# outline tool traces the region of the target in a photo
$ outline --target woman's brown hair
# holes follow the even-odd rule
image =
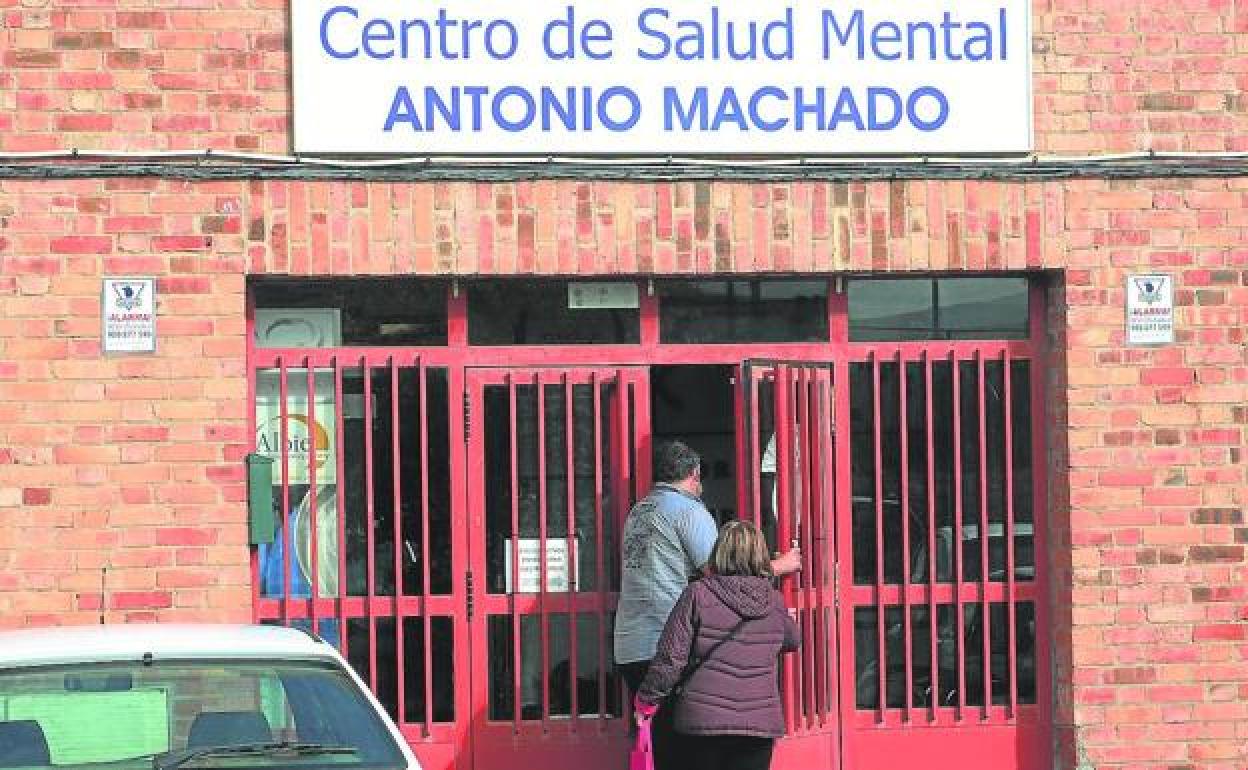
[[[724,525],[719,534],[710,556],[709,565],[715,574],[727,576],[753,576],[769,578],[773,576],[770,558],[765,540],[759,529],[753,524],[744,520],[735,520]]]

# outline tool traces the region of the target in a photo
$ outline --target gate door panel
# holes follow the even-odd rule
[[[390,712],[426,768],[468,767],[459,757],[467,741],[469,629],[463,611],[462,576],[467,569],[467,542],[461,527],[452,526],[452,496],[463,455],[453,451],[451,423],[458,415],[458,402],[449,398],[458,373],[443,366],[424,366],[418,356],[339,355],[321,351],[306,357],[275,356],[256,371],[255,416],[257,453],[273,462],[272,496],[278,516],[270,543],[261,543],[256,554],[256,615],[260,621],[310,628],[340,649]]]
[[[627,755],[627,714],[612,663],[612,621],[618,589],[618,536],[624,515],[649,482],[649,396],[644,369],[579,368],[529,370],[469,369],[466,392],[471,561],[466,588],[473,642],[474,757],[476,770],[527,767],[550,768],[621,767]]]
[[[776,767],[839,767],[839,712],[836,595],[836,409],[834,368],[831,364],[752,361],[742,365],[738,407],[741,418],[738,433],[744,480],[739,508],[763,530],[775,553],[799,544],[802,552],[802,571],[781,581],[781,590],[801,629],[802,649],[782,659],[781,688],[787,737],[776,746]]]
[[[1041,585],[1043,558],[1038,560],[1043,471],[1040,462],[1036,374],[1024,343],[979,342],[913,345],[870,345],[849,364],[848,445],[841,448],[852,481],[840,493],[840,538],[848,544],[852,583],[842,595],[841,620],[845,766],[860,770],[895,768],[899,757],[921,756],[931,770],[1037,770],[1048,765],[1044,671],[1048,670]]]

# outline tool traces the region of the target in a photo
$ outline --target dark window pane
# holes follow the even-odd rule
[[[854,610],[855,701],[857,709],[873,709],[879,707],[879,636],[877,622],[877,609],[873,607],[859,607]]]
[[[951,278],[937,280],[938,310],[938,329],[951,339],[1024,338],[1028,329],[1028,304],[1027,279],[1020,277],[992,277],[988,278]]]
[[[972,706],[983,706],[985,693],[984,660],[982,605],[966,602],[963,606],[963,654],[962,658],[965,668],[966,693],[965,704]]]
[[[1034,492],[1033,479],[1030,384],[1030,366],[1028,361],[1014,361],[1011,365],[1011,384],[1013,495],[1015,554],[1015,580],[1033,580],[1035,576],[1033,497]]]
[[[513,281],[475,282],[468,287],[468,323],[469,343],[475,345],[628,344],[640,341],[640,313],[638,308],[570,308],[569,283],[565,281]]]
[[[875,429],[874,388],[872,366],[866,363],[850,363],[851,435],[851,474],[853,535],[852,539],[854,583],[861,585],[875,583],[877,570],[876,547],[876,510],[874,433]]]
[[[935,689],[932,680],[932,629],[930,605],[911,606],[911,643],[913,691],[912,703],[917,709],[932,706],[931,699]]]
[[[963,360],[958,363],[959,387],[961,474],[961,526],[963,581],[972,582],[981,580],[981,488],[980,484],[981,458],[979,439],[979,384],[978,371],[974,361]]]
[[[959,659],[966,647],[959,647],[959,639],[957,631],[958,618],[954,605],[942,604],[937,606],[937,655],[938,669],[936,679],[937,704],[941,706],[958,706],[959,670]]]
[[[505,615],[490,615],[487,620],[489,661],[489,719],[497,721],[513,719],[515,705],[515,657],[513,643],[513,628],[512,617]]]
[[[445,280],[386,278],[380,279],[292,280],[288,279],[256,281],[253,285],[256,313],[255,335],[258,347],[295,347],[447,345],[447,309]]]
[[[451,618],[439,616],[430,618],[430,635],[432,639],[431,670],[425,671],[425,650],[424,617],[407,617],[403,618],[404,650],[403,664],[405,683],[405,722],[414,723],[423,722],[426,715],[425,692],[425,677],[432,677],[433,722],[454,722],[454,647],[453,624]]]
[[[1026,277],[1008,276],[971,278],[908,279],[866,279],[850,281],[848,287],[849,325],[851,341],[898,341],[932,339],[1008,339],[1025,338],[1028,332],[1028,283]]]
[[[827,297],[827,281],[769,280],[749,281],[670,281],[659,284],[661,341],[667,343],[808,342],[828,340]]]
[[[1015,609],[1016,641],[1016,675],[1018,679],[1018,698],[1020,703],[1035,704],[1037,681],[1035,644],[1036,640],[1035,606],[1033,602],[1018,602]]]
[[[935,313],[933,300],[932,281],[927,279],[898,279],[894,280],[855,280],[848,283],[848,300],[850,339],[856,341],[929,339],[935,330]]]
[[[927,444],[927,408],[924,365],[917,362],[908,362],[906,366],[906,429],[907,445],[905,454],[907,461],[907,499],[905,507],[910,536],[909,569],[909,583],[929,583],[930,553],[934,546],[935,528],[929,529],[929,512],[928,465],[930,457]]]

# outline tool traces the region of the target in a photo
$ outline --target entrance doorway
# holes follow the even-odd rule
[[[550,296],[531,318],[493,313],[477,338],[465,296],[447,291],[448,324],[405,316],[403,346],[386,347],[382,326],[362,342],[326,334],[343,347],[254,349],[251,356],[257,452],[273,460],[271,540],[254,551],[257,620],[307,627],[338,646],[375,690],[428,770],[622,768],[628,743],[628,706],[611,659],[619,532],[631,504],[650,487],[650,455],[657,440],[681,438],[702,454],[705,503],[719,520],[748,517],[761,525],[777,552],[799,543],[804,569],[780,587],[802,630],[802,651],[785,659],[780,680],[787,735],[777,746],[775,769],[880,770],[919,752],[932,769],[1036,770],[1046,764],[1048,651],[1045,638],[1043,448],[1037,357],[1043,330],[1034,312],[1026,338],[848,341],[845,296],[828,288],[826,329],[785,318],[785,339],[778,339],[764,290],[695,296],[679,292],[643,294],[637,311],[614,309],[604,338]],[[882,316],[888,292],[878,292],[867,318],[878,336],[912,331],[912,321]],[[660,302],[685,302],[686,314],[663,323]],[[955,302],[932,324],[952,324],[965,307]],[[715,343],[715,329],[738,329],[730,342]],[[753,320],[736,328],[720,321],[738,316]]]
[[[736,366],[708,365],[663,365],[650,368],[652,428],[655,443],[675,439],[683,441],[699,453],[702,459],[703,502],[720,525],[738,516],[738,450],[735,405]]]

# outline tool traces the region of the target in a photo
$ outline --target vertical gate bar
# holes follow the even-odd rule
[[[827,497],[830,474],[826,472],[828,454],[826,445],[829,414],[827,401],[829,369],[821,367],[816,370],[813,395],[811,424],[814,431],[810,462],[817,492],[813,497],[812,523],[815,527],[812,533],[811,565],[814,596],[815,615],[813,619],[815,634],[814,675],[817,681],[816,694],[817,726],[826,727],[828,710],[828,683],[827,648],[829,644],[825,627],[826,598],[824,590],[827,574]]]
[[[366,584],[366,611],[368,631],[370,690],[377,693],[377,647],[374,599],[376,592],[375,537],[374,532],[376,512],[375,504],[373,436],[372,365],[362,356],[361,363],[364,379],[366,508],[367,523],[366,528],[366,565],[367,569]]]
[[[633,454],[633,445],[629,440],[629,427],[631,423],[631,381],[625,378],[622,369],[615,371],[615,398],[617,402],[614,431],[615,444],[612,459],[619,469],[619,476],[613,480],[619,493],[613,495],[615,502],[612,526],[615,533],[615,569],[623,576],[623,565],[620,561],[620,549],[624,541],[624,524],[631,507],[631,489],[636,469]],[[620,713],[629,718],[633,705],[628,697],[628,688],[619,688],[619,699]]]
[[[331,360],[334,373],[334,393],[336,438],[335,447],[336,479],[335,490],[337,518],[338,558],[336,583],[337,591],[336,620],[337,618],[340,651],[345,659],[349,655],[346,605],[347,587],[347,553],[345,520],[346,516],[345,499],[345,445],[344,420],[345,402],[342,365],[338,357],[334,356]]]
[[[402,503],[399,389],[399,365],[392,355],[388,360],[390,371],[391,427],[391,468],[393,501],[392,544],[393,573],[393,601],[396,642],[395,672],[397,681],[397,723],[406,724],[405,639],[401,600],[404,594],[402,555],[405,543],[402,532]],[[419,366],[418,358],[415,366]]]
[[[860,364],[850,362],[848,355],[838,355],[833,363],[832,399],[834,427],[840,432],[833,443],[834,505],[831,517],[836,555],[832,581],[833,599],[834,649],[830,660],[836,686],[832,693],[836,728],[833,732],[840,767],[853,768],[856,757],[854,726],[859,714],[856,702],[857,671],[856,624],[857,601],[854,590],[854,546],[855,542],[852,443],[854,387],[851,374]],[[838,295],[841,309],[845,308],[844,293]],[[845,333],[839,339],[846,339],[847,332],[843,322],[839,328]]]
[[[759,394],[765,375],[761,373],[757,380],[753,380],[753,371],[743,373],[743,381],[748,389],[749,402],[746,412],[753,417],[749,423],[749,435],[746,439],[749,450],[748,463],[744,470],[755,483],[751,483],[752,506],[750,510],[750,520],[758,527],[762,528],[762,500],[761,453],[762,449],[759,434],[759,427],[761,423]],[[778,534],[779,506],[777,501],[771,514],[777,518],[777,538],[776,549],[781,550]],[[779,472],[773,472],[773,493],[778,496]],[[778,444],[778,427],[773,407],[773,437]],[[747,383],[746,376],[751,378]]]
[[[806,575],[808,618],[810,625],[811,652],[809,662],[809,679],[811,691],[811,706],[810,721],[813,728],[822,727],[823,698],[821,672],[821,648],[822,593],[819,583],[822,572],[822,558],[819,552],[823,529],[822,520],[823,475],[820,471],[822,455],[820,442],[823,431],[821,403],[823,368],[818,365],[810,368],[806,392],[808,423],[806,434],[808,487],[809,497],[807,535],[805,542],[810,545],[805,550],[808,571]]]
[[[875,602],[877,613],[877,677],[878,685],[877,720],[883,723],[887,707],[886,696],[886,658],[884,586],[884,525],[883,502],[882,445],[881,377],[879,355],[873,351],[869,354],[872,370],[873,406],[873,469],[875,489],[876,516],[875,539],[876,561]]]
[[[958,688],[957,720],[963,721],[966,702],[966,648],[964,632],[964,609],[962,599],[964,576],[962,460],[961,402],[960,387],[960,365],[955,351],[951,351],[950,355],[953,410],[952,415],[952,432],[954,439],[954,543],[956,590],[954,597],[956,624],[956,652]]]
[[[518,387],[513,374],[508,373],[505,377],[509,401],[510,484],[511,514],[511,589],[510,593],[513,690],[513,732],[519,734],[521,722],[521,698],[522,638],[517,596],[520,592],[519,565],[519,540],[520,534],[519,515],[518,430]],[[482,414],[485,407],[483,403],[477,411]]]
[[[422,596],[421,609],[423,621],[424,655],[423,681],[425,709],[425,737],[431,736],[433,727],[433,695],[432,678],[433,674],[432,649],[433,644],[429,603],[432,594],[430,561],[431,555],[431,527],[429,505],[429,475],[430,471],[429,452],[428,371],[421,360],[416,358],[419,393],[419,415],[418,422],[421,464],[421,487],[420,491],[422,558]]]
[[[790,412],[791,373],[787,365],[781,364],[775,367],[775,386],[773,392],[776,457],[777,519],[777,546],[787,548],[791,543],[790,516],[792,510],[793,470],[792,465],[793,433]],[[786,734],[793,734],[796,721],[794,691],[796,687],[795,674],[790,656],[784,656],[782,661],[783,691],[783,702]],[[793,580],[785,580],[782,587],[786,608],[795,605]]]
[[[565,433],[567,516],[567,539],[565,557],[567,568],[568,614],[569,630],[569,674],[571,694],[570,699],[571,708],[570,719],[571,730],[575,733],[579,716],[577,664],[578,651],[577,640],[577,580],[579,569],[576,547],[577,543],[575,528],[575,500],[576,499],[574,453],[573,385],[566,371],[563,376],[565,395]]]
[[[936,494],[935,481],[933,374],[930,351],[923,351],[925,403],[927,506],[928,562],[928,585],[927,598],[928,602],[930,675],[929,719],[934,722],[939,704],[939,633],[937,619],[938,611],[936,595],[938,553],[937,549],[935,505]]]
[[[821,402],[822,407],[820,440],[821,452],[820,469],[822,473],[820,569],[817,586],[821,616],[818,623],[822,636],[820,647],[822,663],[821,690],[824,700],[822,723],[827,727],[835,723],[835,700],[832,695],[835,682],[837,657],[835,653],[836,613],[839,600],[835,593],[837,564],[836,501],[837,487],[836,464],[836,386],[834,370],[830,366],[825,373]],[[829,602],[829,584],[834,588]],[[828,617],[833,621],[829,627]]]
[[[652,433],[650,433],[651,417],[647,386],[648,380],[639,372],[634,372],[630,382],[630,390],[636,397],[637,391],[644,391],[644,397],[634,399],[630,426],[635,437],[637,456],[634,465],[638,487],[635,499],[639,499],[647,494],[652,477]],[[644,445],[647,451],[639,451]],[[641,428],[647,432],[641,433]]]
[[[794,535],[802,551],[803,568],[793,578],[796,588],[797,608],[802,645],[798,658],[798,682],[801,706],[800,724],[807,731],[811,726],[813,682],[809,679],[813,666],[810,656],[813,651],[813,640],[808,636],[811,630],[809,622],[809,549],[807,544],[810,528],[809,518],[811,485],[809,437],[812,433],[808,405],[809,366],[796,367],[792,388],[795,398],[794,409],[800,429],[794,437],[795,493],[794,509],[796,525]]]
[[[543,734],[549,731],[549,620],[547,600],[548,577],[547,570],[547,519],[548,499],[546,457],[547,444],[546,421],[545,381],[539,373],[536,384],[538,447],[538,508],[539,542],[538,553],[539,575],[538,598],[538,614],[540,627],[541,653],[541,717]]]
[[[606,718],[607,661],[606,656],[607,639],[606,626],[607,583],[605,572],[604,553],[605,534],[602,504],[603,491],[602,476],[603,468],[601,447],[602,437],[601,432],[602,406],[598,376],[596,372],[590,374],[590,383],[592,391],[592,434],[594,463],[594,494],[596,542],[595,547],[596,581],[599,597],[597,612],[597,626],[599,634],[598,705],[599,728],[605,730]]]
[[[281,440],[280,452],[281,470],[281,493],[280,530],[281,544],[282,594],[280,599],[281,617],[283,625],[290,625],[291,577],[291,534],[289,524],[290,498],[290,474],[288,386],[288,373],[285,357],[278,357],[279,379],[279,417]]]
[[[908,723],[913,719],[913,631],[911,617],[910,583],[912,579],[911,570],[911,551],[909,509],[909,476],[908,397],[907,363],[903,352],[899,350],[897,354],[899,397],[899,416],[900,482],[899,519],[901,528],[902,550],[901,581],[903,624],[903,646],[902,653],[905,675],[904,721]]]
[[[247,377],[247,407],[250,411],[249,416],[249,434],[253,439],[253,445],[260,429],[259,400],[260,369],[254,365],[255,355],[255,303],[253,290],[246,290],[245,295],[245,325]],[[261,548],[248,545],[248,573],[250,578],[251,610],[252,622],[258,623],[262,619],[261,600],[264,596],[261,572]],[[267,494],[270,508],[272,504],[272,479]],[[100,612],[107,612],[107,606],[100,606]],[[260,447],[252,446],[253,451]]]
[[[807,690],[807,714],[808,726],[812,728],[818,725],[817,670],[816,654],[817,650],[815,615],[817,611],[815,584],[818,575],[814,558],[817,545],[818,510],[819,506],[817,488],[820,477],[816,463],[819,455],[816,444],[820,431],[815,401],[818,391],[817,385],[819,369],[809,365],[805,370],[802,398],[806,416],[805,428],[803,433],[805,481],[805,524],[802,528],[803,553],[805,564],[802,572],[804,592],[803,606],[807,625],[807,638],[802,642],[810,648],[805,657],[805,686]]]
[[[1002,354],[1003,378],[1003,400],[1005,456],[1005,514],[1004,531],[1006,542],[1006,570],[1007,586],[1006,599],[1008,611],[1008,639],[1007,662],[1010,686],[1008,719],[1017,719],[1018,680],[1016,616],[1015,581],[1014,504],[1013,452],[1012,387],[1011,373],[1012,361],[1007,348]]]
[[[309,440],[307,458],[309,466],[308,470],[309,558],[310,564],[309,587],[311,628],[314,634],[319,634],[318,601],[319,597],[318,514],[316,456],[317,449],[314,440]],[[308,420],[309,433],[312,425],[317,424],[316,415],[315,375],[311,359],[305,356]]]
[[[747,416],[745,395],[748,391],[745,382],[746,366],[741,362],[734,368],[735,376],[730,377],[730,383],[735,386],[733,390],[733,424],[739,428],[734,431],[734,452],[738,477],[746,482],[738,485],[736,491],[736,510],[738,518],[744,519],[753,497],[752,489],[761,482],[761,472],[757,474],[752,470],[752,464],[749,457],[749,443],[747,438],[753,422]]]
[[[803,391],[807,420],[803,438],[803,450],[806,497],[806,523],[803,529],[803,555],[804,559],[803,578],[810,650],[806,663],[806,684],[809,690],[808,723],[812,729],[819,725],[819,706],[817,650],[818,646],[816,617],[818,612],[817,586],[818,568],[816,557],[819,527],[818,515],[820,495],[818,465],[819,452],[817,442],[820,433],[819,412],[817,405],[820,369],[815,364],[807,367],[805,384]],[[803,645],[808,643],[804,638]]]
[[[822,456],[820,441],[823,433],[821,400],[824,369],[817,365],[810,368],[806,396],[809,421],[806,434],[808,487],[809,495],[807,536],[805,541],[810,547],[805,549],[808,571],[806,579],[811,640],[810,672],[811,694],[811,725],[816,728],[822,726],[823,698],[821,672],[821,643],[820,622],[822,618],[822,593],[819,580],[822,574],[822,558],[819,552],[823,529],[822,516],[823,475],[820,471]]]
[[[982,665],[983,671],[984,697],[982,719],[988,719],[992,703],[991,660],[991,626],[989,594],[990,569],[989,536],[987,445],[986,435],[987,429],[986,413],[987,403],[984,351],[976,349],[975,358],[977,375],[979,475],[980,487],[980,582],[981,604],[980,619],[983,655]]]

